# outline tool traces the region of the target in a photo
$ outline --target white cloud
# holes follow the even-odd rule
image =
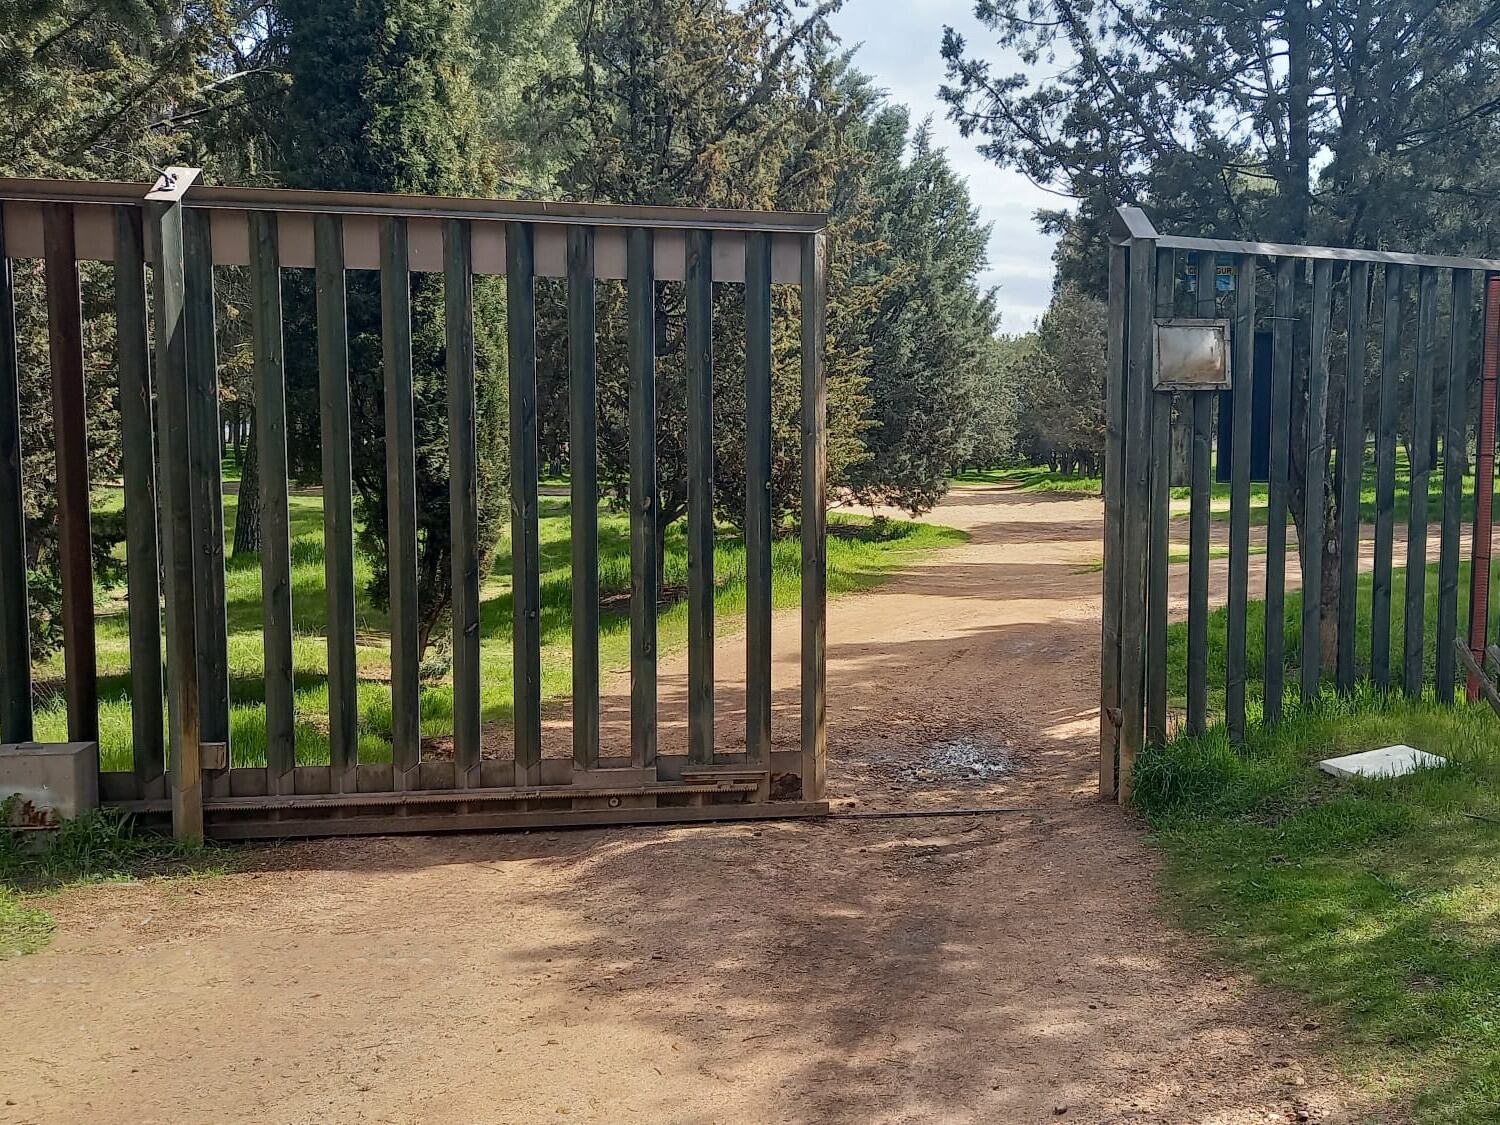
[[[934,141],[946,150],[953,168],[968,181],[970,194],[984,221],[992,224],[989,252],[990,264],[981,279],[984,284],[999,286],[998,300],[1004,329],[1011,333],[1029,328],[1050,298],[1053,272],[1051,262],[1053,239],[1040,233],[1031,215],[1038,209],[1059,207],[1059,198],[1037,188],[1018,173],[998,167],[977,153],[977,138],[965,139],[949,120],[938,92],[946,77],[940,47],[944,24],[960,29],[976,52],[985,50],[990,38],[973,16],[973,0],[850,0],[831,20],[834,29],[850,47],[859,44],[854,63],[888,93],[892,101],[909,106],[914,122],[931,115]]]

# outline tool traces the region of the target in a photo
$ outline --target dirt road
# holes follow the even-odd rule
[[[973,536],[870,593],[830,606],[831,791],[840,806],[1005,804],[1025,811],[978,820],[876,820],[305,843],[259,852],[254,870],[213,880],[87,888],[53,900],[61,931],[49,952],[0,964],[6,1023],[0,1059],[1,1122],[851,1122],[1240,1122],[1370,1120],[1318,1060],[1319,1034],[1297,1009],[1215,966],[1159,917],[1152,851],[1128,815],[1093,798],[1097,620],[1099,502],[967,487],[933,515]],[[777,738],[796,739],[796,628],[790,617],[777,623]],[[663,741],[680,737],[682,662],[663,671]],[[742,642],[725,639],[717,667],[726,680],[743,671]],[[740,703],[726,691],[720,710],[731,743]]]

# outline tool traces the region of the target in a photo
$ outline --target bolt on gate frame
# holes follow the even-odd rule
[[[1174,426],[1190,430],[1186,470],[1189,492],[1184,728],[1201,734],[1209,722],[1211,628],[1223,628],[1222,714],[1231,742],[1245,739],[1250,685],[1260,686],[1262,722],[1275,723],[1284,715],[1286,668],[1294,670],[1302,703],[1314,703],[1323,691],[1326,638],[1334,688],[1349,693],[1360,678],[1416,697],[1431,687],[1442,701],[1453,699],[1458,663],[1467,668],[1469,700],[1490,686],[1481,669],[1486,656],[1500,668],[1500,649],[1488,644],[1497,365],[1500,361],[1500,260],[1160,235],[1139,208],[1121,207],[1113,220],[1109,272],[1100,768],[1101,795],[1128,802],[1134,765],[1143,745],[1164,743],[1176,725],[1168,707],[1170,537]],[[1220,616],[1209,605],[1215,406],[1221,406],[1219,383],[1166,385],[1157,348],[1164,331],[1215,325],[1223,334],[1230,409],[1217,431],[1230,437],[1227,599]],[[1263,660],[1254,676],[1247,645],[1252,459],[1258,321],[1269,325],[1269,410]],[[1403,416],[1410,419],[1404,602],[1394,627],[1393,545],[1398,495],[1397,442]],[[1371,434],[1374,439],[1375,494],[1370,596],[1360,605],[1361,491]],[[1425,624],[1429,492],[1441,461],[1435,643],[1428,645]],[[1301,610],[1287,624],[1287,516],[1298,504]],[[1461,537],[1466,510],[1472,514],[1467,640],[1457,638]],[[1483,274],[1482,371],[1476,392],[1474,274]],[[1474,492],[1465,493],[1471,418],[1476,452]],[[1331,614],[1321,607],[1323,582],[1336,580],[1339,596]],[[1227,260],[1228,293],[1220,293],[1212,266]],[[1369,648],[1358,645],[1362,608],[1368,612]],[[1196,284],[1188,286],[1184,255],[1196,261]],[[1439,321],[1447,315],[1446,347],[1440,339]],[[1329,512],[1336,530],[1324,537]]]
[[[0,742],[31,741],[33,718],[13,260],[43,260],[57,463],[68,739],[97,742],[99,726],[79,262],[113,262],[125,505],[134,769],[100,774],[103,801],[142,812],[170,811],[177,835],[227,838],[805,815],[826,811],[826,553],[825,216],[812,214],[526,202],[198,186],[195,169],[169,169],[155,185],[0,179]],[[214,266],[248,267],[263,539],[261,563],[267,745],[265,766],[231,767]],[[347,271],[379,271],[389,529],[392,761],[360,762],[357,730]],[[295,735],[282,285],[288,269],[312,269],[315,279],[326,578],[330,765],[299,764]],[[420,734],[411,297],[413,271],[443,276],[451,496],[454,725],[452,760],[424,758]],[[514,761],[482,756],[473,278],[506,276],[509,367],[514,680]],[[571,760],[542,757],[535,278],[566,279],[570,429],[573,720]],[[597,505],[595,292],[605,278],[627,283],[631,581],[629,758],[600,756],[599,575]],[[746,738],[743,752],[714,744],[713,283],[743,284],[746,333]],[[656,284],[666,280],[682,282],[686,311],[689,615],[687,754],[657,754]],[[771,736],[771,451],[773,282],[801,287],[801,748],[776,751]]]

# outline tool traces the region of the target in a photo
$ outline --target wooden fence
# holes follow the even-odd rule
[[[113,262],[128,571],[133,770],[100,775],[105,802],[147,812],[169,809],[178,835],[232,837],[707,819],[817,813],[825,808],[826,393],[824,371],[824,217],[813,215],[202,187],[193,169],[169,169],[156,186],[0,179],[0,742],[32,739],[33,710],[13,259],[44,259],[57,474],[68,739],[98,740],[98,701],[79,261]],[[248,268],[261,509],[266,766],[232,768],[214,267]],[[389,535],[392,761],[361,763],[358,749],[347,271],[380,271]],[[299,764],[295,733],[286,391],[282,317],[283,271],[315,272],[327,611],[329,765]],[[451,497],[454,721],[452,759],[424,758],[420,732],[411,273],[443,275]],[[514,760],[482,755],[475,365],[474,276],[507,277],[514,641]],[[629,293],[630,757],[601,757],[600,727],[597,499],[595,293],[598,279],[624,279]],[[538,507],[537,323],[535,278],[566,278],[572,508],[572,759],[543,759]],[[743,285],[746,332],[747,719],[744,751],[716,746],[714,701],[713,320],[715,282]],[[686,296],[689,499],[689,735],[687,755],[657,754],[657,367],[656,284],[679,280]],[[771,745],[772,284],[801,286],[801,748],[779,751]]]
[[[1495,374],[1500,345],[1500,261],[1160,235],[1138,208],[1120,208],[1113,231],[1110,274],[1100,786],[1103,795],[1129,801],[1134,763],[1144,744],[1160,744],[1178,729],[1200,734],[1221,714],[1231,741],[1243,741],[1250,721],[1277,722],[1287,710],[1286,670],[1293,671],[1298,704],[1313,705],[1327,685],[1345,693],[1366,677],[1379,687],[1452,700],[1460,663],[1476,669],[1486,656],[1495,430]],[[1232,398],[1221,402],[1219,390],[1158,390],[1153,338],[1161,324],[1187,319],[1222,323],[1229,337]],[[1169,708],[1173,475],[1188,487],[1184,707]],[[1252,464],[1258,447],[1265,460],[1264,623],[1259,677],[1250,674],[1248,632],[1252,543]],[[1229,412],[1219,420],[1219,454],[1228,453],[1226,596],[1221,618],[1210,605],[1216,407]],[[1287,625],[1287,515],[1299,526],[1300,614]],[[1468,642],[1457,636],[1464,519],[1472,519]],[[1404,598],[1395,604],[1393,574],[1399,483],[1407,494]],[[1426,629],[1429,520],[1438,521],[1435,636]],[[1368,601],[1360,593],[1365,525],[1373,531]],[[1374,504],[1367,521],[1361,494],[1373,436]],[[1331,615],[1319,610],[1325,581],[1340,592]],[[1466,487],[1471,433],[1477,453],[1473,488]],[[1393,653],[1393,616],[1400,613],[1401,649]],[[1440,501],[1432,512],[1427,498],[1440,473]],[[1172,464],[1173,446],[1188,450],[1186,466]],[[1222,651],[1223,679],[1212,685],[1210,673]],[[1222,708],[1210,708],[1211,687],[1222,688]],[[1476,315],[1480,292],[1484,311],[1481,350]],[[1269,397],[1269,409],[1259,420],[1255,401]],[[1172,441],[1177,426],[1191,432],[1187,442]],[[1397,440],[1409,450],[1402,475]],[[1210,643],[1222,623],[1222,650]],[[1481,684],[1470,671],[1470,699]],[[1368,648],[1358,640],[1367,621]]]

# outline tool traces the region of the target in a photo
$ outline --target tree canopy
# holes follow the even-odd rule
[[[829,466],[834,489],[919,512],[937,501],[956,465],[1006,447],[995,301],[978,283],[988,234],[943,153],[864,77],[827,22],[841,0],[340,0],[25,0],[0,12],[0,104],[7,110],[0,173],[143,179],[168,162],[203,166],[207,182],[430,193],[517,195],[613,202],[817,210],[829,212]],[[446,608],[447,508],[445,386],[439,279],[412,279],[422,615],[430,632]],[[348,288],[356,502],[376,600],[384,599],[385,488],[378,299],[372,280],[351,273]],[[482,519],[487,550],[504,531],[506,427],[503,292],[477,285]],[[720,286],[716,298],[716,454],[720,518],[735,523],[743,514],[743,316],[737,286]],[[681,285],[657,285],[660,516],[663,528],[686,509]],[[778,527],[791,527],[798,515],[800,377],[795,288],[775,290],[773,493]],[[285,284],[291,451],[294,471],[311,480],[319,473],[315,354],[308,279],[291,270]],[[621,496],[627,470],[623,286],[599,285],[600,479],[609,494]],[[543,456],[560,463],[566,440],[566,384],[558,284],[539,283]],[[254,410],[245,370],[238,273],[219,270],[218,299],[228,314],[219,350],[224,401]],[[102,325],[90,338],[96,443],[94,479],[110,479],[114,376]],[[34,591],[48,598],[48,453],[39,440],[28,473]],[[45,359],[33,333],[24,368],[29,417],[47,410]]]

